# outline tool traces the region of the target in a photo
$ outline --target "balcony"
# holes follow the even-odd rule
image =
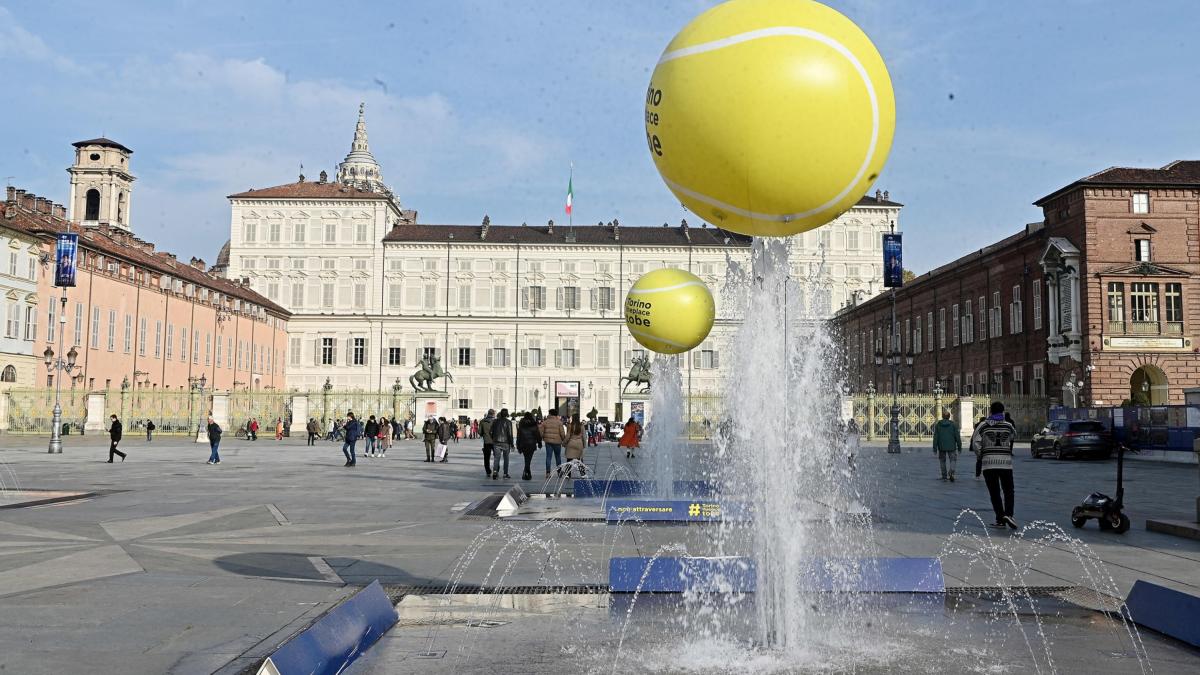
[[[1183,323],[1176,321],[1161,322],[1157,321],[1108,321],[1107,326],[1107,334],[1113,335],[1154,336],[1161,335],[1174,336],[1183,335]]]

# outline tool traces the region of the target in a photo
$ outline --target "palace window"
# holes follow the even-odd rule
[[[354,337],[352,345],[352,365],[365,365],[366,361],[366,338],[358,337]]]
[[[556,352],[556,367],[573,368],[579,366],[579,352],[576,348],[574,340],[564,340],[562,344],[562,348]]]
[[[132,353],[133,325],[133,319],[132,315],[126,314],[124,323],[123,346],[123,352],[127,354]]]
[[[115,350],[116,324],[116,310],[110,309],[108,316],[107,345],[107,351],[111,352]]]
[[[281,228],[282,225],[280,221],[270,221],[269,226],[269,242],[280,242]]]
[[[534,340],[530,340],[527,349],[527,365],[530,367],[541,367],[545,365],[544,358],[544,350],[542,349],[540,341]]]
[[[962,318],[962,341],[965,345],[974,342],[974,329],[973,302],[969,299],[965,301],[964,314]]]
[[[693,367],[699,369],[711,370],[719,368],[719,353],[709,344],[706,343],[701,345],[700,349],[693,352]]]
[[[946,347],[946,311],[944,307],[938,309],[938,315],[939,325],[938,329],[939,335],[939,348],[944,350]],[[878,346],[875,348],[879,351]]]
[[[469,310],[472,305],[472,287],[468,284],[463,284],[458,287],[458,308],[460,309]]]
[[[247,243],[254,243],[257,238],[257,223],[253,222],[246,222],[244,225],[244,241]]]
[[[1158,283],[1136,282],[1130,285],[1130,317],[1133,324],[1158,322]]]
[[[532,310],[542,310],[546,308],[546,288],[543,286],[528,286],[523,289],[522,307]]]
[[[388,287],[388,306],[393,309],[398,309],[401,307],[402,295],[402,285],[399,283],[390,283]]]
[[[1136,239],[1134,242],[1134,260],[1140,262],[1151,262],[1151,243],[1149,239]]]
[[[366,302],[367,288],[365,283],[361,282],[355,282],[353,290],[354,296],[354,307],[357,309],[364,309],[366,306]]]
[[[355,234],[356,241],[361,243],[367,241],[368,237],[368,225],[364,222],[356,223]]]
[[[999,291],[993,292],[991,313],[992,317],[992,324],[990,334],[992,338],[1002,337],[1003,333],[1002,315],[1001,308],[1001,297]]]
[[[405,358],[404,357],[404,348],[397,346],[389,346],[388,351],[388,366],[400,366],[404,365]]]
[[[505,367],[510,365],[510,359],[509,352],[502,340],[497,339],[490,348],[486,351],[486,365],[497,367]],[[536,365],[541,365],[540,358]]]
[[[507,290],[506,286],[498,284],[493,287],[493,307],[496,309],[505,309],[506,307]]]
[[[1149,213],[1149,195],[1145,192],[1135,192],[1132,196],[1132,212],[1135,214],[1145,214]]]
[[[154,358],[161,358],[162,327],[162,321],[156,321],[156,328],[154,348]]]
[[[1032,380],[1030,394],[1034,396],[1045,396],[1044,366],[1039,364],[1032,365]]]
[[[959,305],[956,303],[951,306],[951,318],[952,346],[958,346],[960,342],[960,326]]]
[[[1032,281],[1032,300],[1033,326],[1034,330],[1040,330],[1042,327],[1041,279]]]
[[[165,343],[166,347],[165,352],[165,357],[168,361],[173,357],[174,333],[174,328],[173,324],[168,323],[166,331],[166,339]]]
[[[1124,296],[1124,282],[1109,282],[1107,288],[1107,297],[1108,319],[1110,323],[1123,323],[1125,319]]]
[[[559,288],[556,300],[557,300],[558,309],[573,310],[580,310],[580,287],[570,286]]]
[[[1182,284],[1178,283],[1169,283],[1165,285],[1164,294],[1165,316],[1167,322],[1172,323],[1182,323],[1183,317]]]
[[[602,311],[612,311],[615,306],[615,289],[611,287],[598,287],[593,296],[596,300],[596,306],[592,308]]]
[[[1023,332],[1023,306],[1021,288],[1018,284],[1012,287],[1012,302],[1010,306],[1010,332],[1014,334]]]
[[[291,293],[291,305],[295,308],[299,308],[303,307],[305,299],[304,286],[302,283],[298,282],[292,286]]]
[[[326,222],[324,225],[324,239],[325,243],[332,243],[336,242],[337,223],[333,222]]]
[[[333,365],[335,352],[335,338],[329,337],[320,338],[319,355],[319,365]],[[241,356],[239,352],[239,362]]]
[[[596,349],[596,368],[608,368],[610,365],[610,358],[611,346],[610,341],[606,338],[597,338]]]
[[[461,346],[457,348],[456,361],[456,365],[461,366],[468,367],[473,365],[472,350],[469,346]]]
[[[927,332],[928,338],[927,347],[927,351],[932,352],[935,346],[934,341],[934,323],[933,312],[931,311],[927,313]]]
[[[56,332],[56,312],[57,302],[52,301],[48,303],[48,325],[47,338],[48,342],[53,343],[55,342]]]

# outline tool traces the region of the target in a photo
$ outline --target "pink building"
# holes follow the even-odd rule
[[[48,347],[57,352],[76,348],[78,369],[68,385],[88,390],[117,389],[126,381],[133,390],[188,389],[190,379],[205,378],[208,390],[283,390],[288,312],[244,285],[209,274],[203,260],[180,261],[172,254],[159,251],[123,227],[103,222],[83,228],[69,221],[64,207],[9,187],[3,215],[5,224],[43,239],[45,253],[38,276],[38,325],[35,356]],[[64,306],[62,289],[54,287],[53,260],[56,235],[69,229],[80,234],[76,287],[66,289]],[[40,360],[35,385],[52,387],[54,375]],[[60,323],[60,314],[65,311],[66,323]]]

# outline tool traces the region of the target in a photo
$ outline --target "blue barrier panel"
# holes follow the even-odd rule
[[[752,559],[744,557],[662,557],[655,559],[644,557],[628,557],[610,559],[610,591],[616,593],[640,592],[675,593],[691,590],[702,592],[754,592],[756,587],[756,565]],[[935,558],[866,558],[845,560],[831,559],[808,560],[801,571],[800,590],[809,592],[940,593],[946,591],[940,562]]]
[[[689,589],[702,592],[752,592],[755,584],[755,566],[753,560],[743,557],[661,557],[654,559],[643,557],[610,558],[610,592],[617,593],[647,592],[664,593],[679,593]]]
[[[657,492],[657,482],[650,480],[632,480],[616,479],[607,481],[594,479],[581,479],[573,481],[573,493],[576,498],[593,497],[615,497],[638,496],[654,496]],[[720,485],[711,481],[701,480],[682,480],[673,482],[674,494],[683,497],[712,497],[720,494]]]
[[[573,485],[573,493],[575,498],[588,497],[604,497],[606,494],[611,497],[615,497],[646,494],[655,494],[658,485],[653,481],[617,480],[606,481],[602,480],[574,480]]]
[[[605,517],[608,522],[648,521],[688,522],[742,521],[751,519],[751,506],[742,502],[716,501],[700,499],[690,500],[622,499],[609,499],[606,503]]]
[[[1200,597],[1194,596],[1145,581],[1137,580],[1125,601],[1129,617],[1136,623],[1200,648]]]
[[[343,601],[303,631],[290,638],[267,658],[281,675],[332,675],[341,672],[398,620],[398,614],[377,580],[353,596]]]

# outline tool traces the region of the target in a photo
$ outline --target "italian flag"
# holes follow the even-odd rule
[[[568,190],[566,195],[565,212],[567,215],[571,215],[572,211],[573,197],[573,176],[569,179]]]

